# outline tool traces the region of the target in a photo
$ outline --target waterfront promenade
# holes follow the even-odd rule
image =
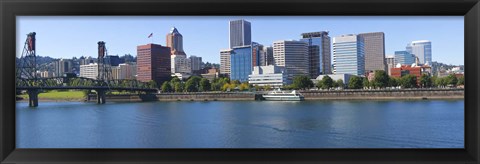
[[[389,100],[396,99],[411,100],[434,99],[464,99],[464,89],[404,89],[390,90],[386,89],[372,90],[315,90],[301,91],[299,92],[305,96],[305,100]],[[268,92],[263,91],[258,92],[195,92],[173,93],[161,93],[149,96],[143,95],[126,94],[120,95],[107,95],[106,98],[110,101],[130,101],[134,102],[139,101],[234,101],[238,100],[245,101],[252,101],[258,99],[258,96]]]

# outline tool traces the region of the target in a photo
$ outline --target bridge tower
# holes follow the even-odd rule
[[[98,66],[98,73],[97,80],[104,81],[112,80],[113,78],[111,71],[111,67],[110,60],[105,44],[105,42],[101,41],[99,41],[98,44],[98,56],[97,60]]]
[[[17,67],[16,74],[17,78],[32,79],[37,79],[36,66],[36,37],[35,39],[36,33],[34,32],[30,32],[32,33],[27,34],[27,38],[25,42],[21,57],[18,59],[17,63]]]

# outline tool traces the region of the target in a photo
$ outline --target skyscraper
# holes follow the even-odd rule
[[[254,42],[251,45],[234,47],[230,55],[230,65],[231,67],[230,72],[231,70],[230,79],[233,80],[238,80],[241,82],[246,82],[248,81],[248,77],[252,72],[254,66],[259,66],[260,61],[258,60],[259,58],[260,53],[259,44]]]
[[[290,41],[284,40],[280,40],[282,41],[277,41],[273,43],[273,47],[274,65],[281,66],[285,68],[288,76],[289,83],[291,83],[294,77],[300,75],[309,75],[308,54],[308,44],[302,41],[296,41],[292,40]]]
[[[171,76],[171,57],[170,53],[171,51],[169,47],[162,46],[157,44],[148,44],[146,45],[141,45],[137,46],[137,80],[144,82],[149,82],[147,81],[154,80],[158,84],[160,84],[167,80],[169,80]]]
[[[250,22],[246,21],[242,19],[243,20],[238,20],[230,21],[229,23],[230,29],[229,27],[230,43],[230,48],[236,47],[239,46],[243,46],[250,45],[251,43],[251,26]]]
[[[364,47],[363,38],[357,35],[351,34],[343,35],[333,38],[333,48],[334,74],[350,74],[362,76],[365,72],[365,68]]]
[[[382,32],[374,32],[370,33],[362,33],[357,35],[361,37],[362,37],[364,41],[364,46],[365,66],[365,71],[369,71],[382,70],[386,71],[385,54],[385,40],[384,33]]]
[[[420,40],[418,41],[413,41],[409,44],[406,47],[406,51],[414,55],[419,58],[419,64],[425,64],[426,62],[431,63],[432,63],[432,52],[431,41],[425,40]]]
[[[328,35],[328,31],[319,31],[321,32],[301,33],[302,37],[301,41],[303,41],[308,44],[309,54],[308,52],[309,58],[309,66],[310,68],[309,73],[311,78],[315,78],[321,74],[331,74],[331,59],[330,42],[330,38]]]
[[[230,61],[231,49],[227,49],[225,50],[221,50],[220,53],[220,73],[228,76],[229,78],[230,74]]]
[[[171,55],[186,55],[183,49],[183,36],[178,32],[177,28],[173,27],[172,27],[171,31],[166,35],[166,41],[167,47],[170,47],[171,51]]]
[[[193,55],[189,57],[191,64],[191,69],[192,71],[196,71],[201,69],[202,61],[202,57],[193,56]]]
[[[406,51],[395,51],[395,56],[394,61],[395,59],[395,64],[399,64],[398,63],[402,65],[412,65],[410,64],[415,63],[415,55],[412,54]]]
[[[264,46],[262,52],[261,50],[261,55],[260,66],[265,66],[272,65],[274,64],[273,51],[273,47],[271,46]]]

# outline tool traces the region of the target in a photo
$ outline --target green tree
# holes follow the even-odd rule
[[[357,76],[352,76],[349,80],[348,84],[348,88],[351,89],[359,89],[363,88],[363,82],[361,78]]]
[[[363,87],[361,88],[366,88],[364,87],[369,88],[373,85],[372,84],[368,79],[369,78],[359,78],[363,81],[362,82]]]
[[[199,90],[203,92],[208,91],[210,90],[211,86],[210,81],[208,79],[204,78],[202,78],[199,83]]]
[[[185,86],[184,90],[188,92],[195,92],[199,91],[199,85],[201,78],[197,76],[191,76],[187,81],[185,84]]]
[[[339,79],[335,82],[337,86],[335,87],[339,87],[343,89],[345,86],[344,81],[341,79]]]
[[[234,80],[230,82],[231,84],[240,85],[242,83],[238,80]]]
[[[308,76],[302,75],[294,77],[293,81],[293,85],[292,83],[294,89],[306,89],[311,88],[315,85],[313,83]]]
[[[177,92],[182,92],[184,89],[184,84],[181,82],[177,82],[179,83],[175,83],[174,88],[176,93]]]
[[[420,86],[423,88],[427,88],[432,86],[431,81],[432,83],[431,78],[430,76],[426,74],[422,74],[422,76],[420,78]]]
[[[222,87],[221,89],[222,91],[226,91],[230,88],[230,84],[229,83],[225,83]]]
[[[401,80],[401,86],[404,88],[415,88],[417,83],[417,81],[416,76],[409,74],[407,75],[402,77]]]
[[[176,83],[181,82],[181,80],[176,76],[172,77],[172,79],[170,81],[170,85],[174,86]]]
[[[148,82],[148,87],[151,88],[157,88],[157,83],[155,81],[151,80]]]
[[[163,83],[161,87],[162,92],[171,92],[172,90],[172,86],[171,88],[170,82],[167,81]]]
[[[333,83],[334,83],[332,78],[327,75],[326,75],[322,78],[321,83],[321,88],[324,89],[328,89],[333,87]]]
[[[270,89],[273,88],[269,85],[265,85],[264,87],[263,85],[263,89],[266,91],[272,90]]]
[[[456,86],[458,82],[458,81],[457,77],[453,74],[451,74],[446,77],[446,81],[447,85]]]
[[[389,82],[389,77],[387,73],[383,70],[376,70],[374,76],[373,83],[372,81],[373,85],[372,86],[376,88],[384,88],[388,86]]]
[[[464,76],[462,76],[458,78],[457,86],[458,84],[458,86],[463,85],[465,85],[465,81]]]

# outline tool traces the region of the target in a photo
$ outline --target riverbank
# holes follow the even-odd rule
[[[348,90],[326,91],[317,90],[313,91],[300,91],[301,94],[305,96],[305,100],[309,101],[320,100],[409,100],[452,99],[464,99],[464,89],[406,89],[404,90]],[[164,93],[149,95],[127,94],[106,95],[107,102],[128,102],[151,101],[253,101],[263,94],[262,92],[193,92],[191,93]],[[44,102],[60,102],[85,101],[85,98],[80,95],[81,91],[70,91],[73,93],[65,92],[43,93],[39,95],[39,101]],[[96,95],[89,95],[89,101],[96,101]],[[28,96],[22,95],[24,99],[18,101],[28,101]]]

